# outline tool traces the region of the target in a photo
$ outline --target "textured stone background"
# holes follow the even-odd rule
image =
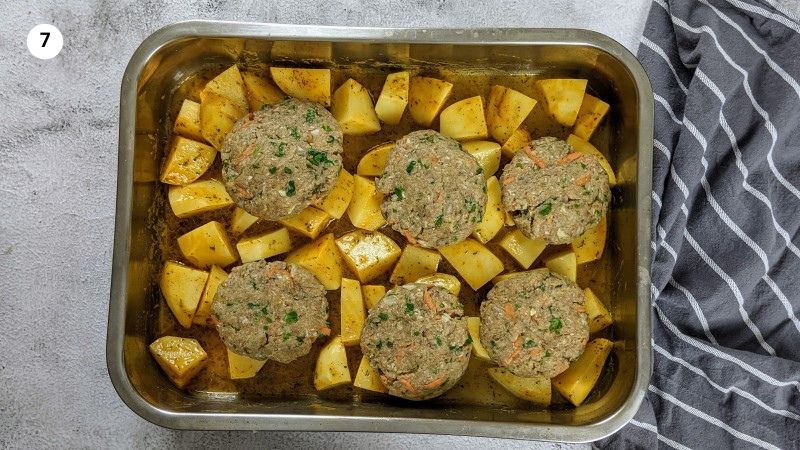
[[[171,22],[200,18],[266,22],[372,26],[436,27],[579,27],[604,32],[635,52],[649,4],[644,0],[543,0],[537,1],[401,0],[298,1],[152,0],[97,1],[7,0],[0,5],[0,448],[83,447],[280,447],[391,448],[436,446],[466,448],[549,448],[551,444],[535,444],[519,441],[415,435],[323,433],[182,432],[158,428],[135,416],[116,396],[106,372],[104,345],[107,316],[116,183],[118,92],[123,69],[138,43],[156,29]],[[38,23],[52,23],[61,29],[66,44],[58,58],[44,62],[31,57],[24,44],[28,30]]]

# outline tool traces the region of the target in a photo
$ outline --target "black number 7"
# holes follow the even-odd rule
[[[45,38],[43,42],[42,47],[45,47],[47,42],[49,38],[51,33],[49,32],[40,32],[40,35],[45,36]]]

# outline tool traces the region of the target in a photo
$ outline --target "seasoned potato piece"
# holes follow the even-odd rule
[[[576,282],[577,270],[576,256],[574,252],[570,250],[571,251],[564,251],[547,257],[544,262],[546,267],[551,271],[560,274],[574,282],[575,280]]]
[[[200,301],[209,276],[208,272],[189,267],[174,261],[167,261],[163,267],[159,281],[160,290],[168,306],[179,323],[185,328],[191,327],[194,314]]]
[[[292,244],[289,233],[286,228],[282,227],[279,229],[255,236],[244,238],[239,241],[236,245],[242,263],[250,262],[268,258],[287,252],[291,249]]]
[[[169,186],[168,199],[173,212],[178,218],[183,218],[210,211],[221,209],[232,205],[233,201],[227,192],[224,185],[219,181],[211,179],[194,182],[183,186]]]
[[[449,274],[441,273],[434,273],[434,274],[422,277],[416,280],[416,282],[440,287],[450,292],[457,297],[459,296],[461,289],[461,284],[457,277]]]
[[[216,149],[203,143],[179,136],[174,136],[171,142],[170,149],[161,172],[160,180],[164,183],[174,185],[185,185],[193,182],[206,172],[213,162],[217,153]]]
[[[605,306],[589,287],[584,289],[585,297],[585,307],[588,318],[590,333],[595,333],[600,331],[613,323],[613,318]]]
[[[196,266],[205,268],[214,265],[225,267],[236,261],[238,256],[234,247],[230,242],[223,226],[218,221],[211,221],[186,233],[177,239],[180,250],[186,259]]]
[[[386,124],[397,125],[400,121],[408,103],[410,76],[408,70],[400,72],[389,74],[386,79],[381,92],[375,106],[375,111],[378,118]]]
[[[377,191],[375,183],[373,181],[358,175],[354,176],[353,197],[347,209],[347,214],[350,221],[355,227],[367,230],[373,231],[384,225],[386,221],[380,208],[383,198],[383,194]]]
[[[334,91],[331,112],[341,127],[344,135],[363,135],[375,133],[381,129],[378,117],[375,112],[369,92],[360,84],[351,78]]]
[[[508,139],[502,146],[501,149],[502,155],[511,158],[521,149],[530,143],[532,138],[530,134],[526,129],[521,127],[515,130]]]
[[[513,217],[510,213],[506,211],[505,216],[505,225],[508,226],[514,226],[515,224],[513,218]]]
[[[556,390],[574,405],[578,406],[585,400],[597,381],[603,369],[605,362],[613,347],[613,342],[603,338],[597,338],[588,343],[582,355],[570,365],[568,369],[552,379],[552,383]]]
[[[467,326],[470,337],[472,341],[472,350],[474,356],[489,362],[490,358],[480,340],[480,317],[466,317]]]
[[[192,319],[192,323],[200,325],[211,325],[210,320],[211,310],[216,292],[219,285],[227,278],[228,274],[221,268],[217,266],[212,266],[199,303]]]
[[[483,100],[481,96],[474,96],[454,103],[443,110],[440,115],[440,132],[445,135],[457,140],[462,141],[478,139],[484,139],[488,137],[488,131],[484,113]]]
[[[329,341],[321,350],[317,360],[314,376],[314,385],[316,389],[320,391],[351,383],[351,378],[348,365],[346,350],[339,335]]]
[[[497,178],[493,176],[487,180],[486,188],[487,200],[482,220],[475,228],[473,232],[474,237],[484,244],[490,241],[504,225],[505,219],[504,210],[501,199],[502,195],[502,189]]]
[[[182,104],[174,124],[173,129],[174,133],[192,140],[200,141],[204,141],[201,129],[200,118],[200,104],[189,99],[185,99]]]
[[[637,168],[638,160],[637,155],[632,155],[632,156],[624,160],[619,166],[616,176],[617,185],[618,184],[636,183],[638,169]]]
[[[347,209],[353,196],[354,184],[353,176],[345,170],[341,169],[337,181],[330,193],[316,206],[325,212],[335,219],[340,219]]]
[[[604,250],[607,232],[607,219],[604,215],[597,225],[589,229],[571,243],[571,247],[576,256],[576,263],[581,264],[594,261],[601,258]]]
[[[297,264],[311,271],[327,290],[334,290],[340,288],[342,273],[342,264],[341,257],[336,245],[333,233],[329,233],[293,251],[286,257],[285,262]]]
[[[575,135],[570,134],[568,137],[566,142],[572,146],[577,151],[582,153],[594,155],[599,161],[601,165],[608,175],[609,179],[609,183],[612,187],[617,184],[616,176],[608,161],[600,151],[590,143]]]
[[[587,93],[584,96],[573,130],[573,134],[583,139],[588,141],[600,123],[607,114],[609,110],[609,104]]]
[[[405,246],[401,255],[390,276],[390,282],[396,285],[400,285],[413,282],[424,276],[431,275],[437,271],[441,256],[438,252],[409,244]]]
[[[552,391],[550,379],[544,376],[529,377],[520,377],[513,374],[505,368],[495,367],[487,369],[491,378],[516,397],[529,401],[541,406],[547,406],[551,403]]]
[[[362,296],[367,309],[370,309],[376,305],[385,294],[386,290],[385,286],[381,285],[362,285]]]
[[[389,270],[395,263],[401,255],[401,249],[394,241],[382,233],[359,230],[355,230],[336,239],[336,244],[346,264],[363,284],[379,276]]]
[[[340,306],[341,312],[340,316],[341,336],[342,343],[346,346],[358,345],[360,342],[361,331],[364,325],[366,318],[364,303],[360,283],[356,280],[345,278],[341,279],[340,302]]]
[[[278,103],[286,97],[284,93],[268,80],[257,75],[251,72],[241,72],[244,84],[250,110],[255,111],[261,109],[264,105],[268,105]]]
[[[184,388],[205,366],[208,358],[207,354],[197,340],[173,336],[164,336],[151,343],[149,347],[151,354],[173,383],[179,388]]]
[[[249,105],[246,96],[245,88],[241,73],[235,64],[208,82],[200,93],[201,103],[206,101],[209,94],[217,95],[228,99],[240,109],[246,113],[249,109]]]
[[[491,87],[487,110],[487,120],[489,131],[493,139],[501,143],[505,143],[511,136],[514,131],[518,129],[528,115],[533,109],[537,102],[533,99],[515,90],[503,86],[495,85]]]
[[[230,349],[226,349],[227,353],[229,377],[234,380],[239,379],[247,379],[255,377],[258,372],[259,372],[266,362],[266,360],[258,360],[232,352]]]
[[[478,289],[504,270],[503,262],[487,248],[479,242],[473,239],[469,239],[438,249],[447,260],[458,272],[467,283],[474,290]]]
[[[259,218],[248,213],[243,209],[239,207],[236,207],[232,214],[230,225],[231,232],[236,235],[238,235],[242,233],[259,220]]]
[[[432,123],[449,97],[453,86],[452,83],[433,78],[416,76],[410,79],[409,96],[409,112],[413,121],[424,127],[429,127]]]
[[[475,141],[463,143],[462,146],[463,150],[471,154],[478,162],[481,168],[483,175],[487,179],[494,175],[499,168],[501,156],[501,146],[495,142],[489,141]]]
[[[536,81],[536,85],[541,89],[545,104],[545,110],[560,124],[567,127],[571,127],[574,125],[583,100],[587,83],[586,79],[549,79]]]
[[[309,238],[316,239],[323,230],[330,224],[333,219],[328,213],[312,206],[309,206],[293,216],[280,220],[280,223],[293,230],[296,231]]]
[[[319,103],[327,107],[331,105],[331,73],[329,69],[287,68],[271,67],[270,72],[272,79],[283,92],[292,97],[313,102]]]
[[[388,158],[388,156],[394,145],[393,143],[388,143],[377,146],[364,155],[359,162],[357,169],[357,174],[363,176],[371,176],[373,177],[382,175],[384,169]]]
[[[388,390],[381,380],[378,374],[371,368],[368,356],[363,355],[357,373],[353,382],[353,386],[363,389],[381,393],[386,393]]]
[[[231,100],[225,97],[212,93],[208,93],[200,104],[200,111],[201,131],[204,139],[216,148],[220,148],[225,137],[233,127],[236,122],[247,113],[246,109],[243,109]]]
[[[542,239],[531,239],[524,235],[519,229],[515,230],[505,235],[500,242],[500,246],[520,264],[523,268],[528,269],[539,256],[547,246],[547,242]]]

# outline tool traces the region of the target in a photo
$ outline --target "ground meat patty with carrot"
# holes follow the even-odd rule
[[[517,153],[505,167],[500,180],[503,186],[502,200],[505,207],[522,233],[531,238],[541,238],[553,244],[564,244],[572,241],[598,222],[606,213],[611,196],[607,175],[595,156],[577,152],[565,141],[552,137],[544,137],[533,141]]]
[[[516,275],[500,282],[491,289],[480,308],[481,321],[480,339],[493,361],[519,376],[526,377],[541,375],[551,378],[566,370],[570,363],[582,354],[589,337],[588,319],[585,310],[583,292],[575,283],[545,269],[537,269]]]
[[[415,283],[392,288],[370,311],[361,336],[361,348],[363,353],[368,356],[371,366],[378,374],[388,389],[389,394],[411,400],[426,400],[440,395],[454,386],[463,375],[468,365],[472,344],[463,315],[462,305],[456,297],[444,289],[438,287]]]
[[[463,150],[457,141],[431,130],[421,130],[410,133],[397,141],[390,153],[383,174],[377,181],[377,189],[385,195],[381,208],[389,224],[413,243],[430,248],[445,246],[466,239],[481,220],[486,202],[486,183],[480,166],[474,157]]]
[[[238,121],[224,140],[221,148],[222,168],[226,189],[237,204],[252,215],[268,220],[279,220],[295,214],[324,198],[332,190],[342,166],[342,133],[338,124],[330,113],[319,104],[289,98],[274,105],[265,105],[261,110],[248,114]]]
[[[282,363],[288,363],[308,353],[316,339],[322,335],[329,335],[328,318],[328,303],[325,289],[312,273],[298,265],[281,262],[256,261],[234,267],[226,280],[218,287],[213,304],[213,312],[219,334],[226,346],[233,352],[260,360],[270,359]]]

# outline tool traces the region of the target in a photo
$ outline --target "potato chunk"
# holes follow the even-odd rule
[[[480,341],[480,317],[466,317],[467,326],[470,337],[472,341],[472,348],[474,356],[489,362],[490,358],[485,348]]]
[[[328,213],[312,206],[309,206],[293,216],[280,220],[280,223],[293,230],[303,235],[312,239],[317,238],[322,231],[330,224],[333,219]]]
[[[472,289],[477,290],[505,269],[501,260],[482,244],[476,240],[467,238],[466,240],[438,249],[448,262],[453,266]]]
[[[533,109],[537,102],[533,99],[515,90],[503,86],[495,85],[491,87],[487,110],[487,120],[489,131],[493,139],[501,143],[505,143],[511,136],[514,131],[518,128]]]
[[[570,365],[568,369],[552,379],[553,387],[575,406],[582,404],[599,378],[607,358],[613,347],[613,342],[603,338],[597,338],[588,343],[582,355]]]
[[[236,207],[233,212],[230,224],[230,229],[233,234],[238,235],[242,233],[259,220],[259,218],[248,213],[243,209],[239,207]]]
[[[374,182],[357,174],[354,178],[353,197],[347,209],[347,214],[350,221],[355,227],[372,231],[376,230],[385,224],[386,221],[380,208],[383,198],[383,194],[378,191]]]
[[[519,128],[513,131],[508,140],[502,145],[501,149],[502,155],[511,158],[521,149],[530,143],[532,139],[530,133],[524,128]]]
[[[537,86],[541,89],[545,104],[545,110],[560,124],[567,127],[571,127],[574,125],[583,100],[587,83],[586,79],[548,79],[536,81]]]
[[[504,225],[505,217],[501,199],[502,195],[502,189],[497,178],[493,176],[487,180],[486,188],[487,200],[482,221],[478,223],[473,232],[474,237],[484,244],[490,241]]]
[[[386,393],[388,390],[381,380],[379,375],[371,368],[368,356],[363,355],[353,383],[353,386],[363,389],[381,393]]]
[[[328,290],[335,290],[340,288],[342,275],[342,264],[341,257],[336,245],[333,233],[329,233],[293,251],[286,257],[285,262],[297,264],[313,273],[323,286]]]
[[[255,236],[241,239],[236,245],[242,263],[250,262],[268,258],[287,252],[291,249],[292,244],[289,233],[286,228],[282,227],[281,228]]]
[[[345,170],[341,169],[337,181],[330,193],[316,206],[334,218],[339,219],[343,216],[353,198],[354,182],[353,176]]]
[[[541,239],[531,239],[524,235],[519,229],[515,230],[505,235],[500,242],[500,246],[520,264],[524,269],[528,269],[539,256],[547,246],[547,242]]]
[[[247,113],[247,110],[242,108],[230,99],[213,93],[208,93],[201,102],[200,107],[200,111],[201,131],[204,139],[216,148],[220,148],[225,137],[233,127],[236,122]]]
[[[409,90],[409,112],[413,121],[424,127],[429,127],[437,116],[450,95],[454,84],[434,78],[416,76],[411,78]]]
[[[475,141],[463,143],[462,146],[463,150],[472,155],[478,162],[481,168],[484,178],[488,179],[496,173],[500,166],[501,154],[501,146],[495,142],[487,141]]]
[[[513,395],[524,400],[529,401],[541,406],[550,406],[552,395],[552,389],[550,379],[544,376],[528,377],[520,377],[513,374],[505,368],[494,367],[487,369],[490,377]]]
[[[178,218],[183,218],[206,212],[221,209],[233,205],[233,201],[227,192],[224,185],[219,181],[212,179],[198,181],[182,186],[170,186],[168,193],[168,199],[173,212]]]
[[[314,386],[319,391],[334,388],[351,382],[351,378],[348,365],[346,350],[342,342],[341,337],[337,336],[329,341],[321,350],[317,360],[314,376]]]
[[[180,250],[186,259],[196,266],[205,268],[214,265],[225,267],[231,264],[237,260],[238,256],[234,247],[230,242],[223,226],[218,221],[211,221],[186,233],[177,239]]]
[[[343,278],[341,282],[340,299],[340,306],[341,312],[340,316],[341,336],[342,343],[346,346],[359,345],[361,333],[366,317],[364,303],[362,293],[361,286],[357,280],[347,278]]]
[[[607,233],[607,221],[606,216],[603,216],[597,225],[589,229],[571,243],[571,247],[576,256],[576,264],[582,264],[594,261],[601,258],[604,250]]]
[[[396,285],[400,285],[413,282],[424,276],[431,275],[437,271],[441,256],[438,252],[413,245],[406,245],[401,255],[390,276],[390,282]]]
[[[599,160],[600,164],[606,172],[609,178],[609,183],[612,187],[617,184],[616,176],[608,161],[600,151],[590,143],[575,135],[570,134],[567,139],[566,142],[573,147],[576,151],[587,154],[590,154],[594,156]]]
[[[434,274],[422,277],[416,280],[416,282],[440,287],[450,292],[457,297],[459,296],[461,289],[461,283],[458,278],[452,275],[443,273],[434,273]]]
[[[367,309],[371,309],[373,307],[382,299],[386,292],[386,287],[382,285],[362,285],[362,296]]]
[[[200,104],[189,99],[185,99],[182,104],[173,126],[173,133],[197,141],[204,141],[201,129],[200,118]]]
[[[209,81],[200,93],[201,104],[210,94],[220,96],[228,99],[242,111],[247,112],[249,107],[246,95],[244,82],[241,73],[235,64]]]
[[[609,104],[587,93],[584,96],[573,130],[573,134],[583,139],[588,141],[603,119],[607,114],[610,108]]]
[[[443,110],[440,115],[440,132],[445,135],[457,140],[462,141],[478,139],[484,139],[488,137],[488,131],[484,113],[483,100],[481,96],[474,96],[454,103]]]
[[[362,157],[357,167],[357,174],[363,176],[371,176],[373,177],[382,175],[389,155],[394,145],[393,143],[388,143],[377,146]]]
[[[164,336],[151,343],[149,349],[153,357],[174,384],[179,388],[184,388],[205,366],[208,358],[207,354],[197,340],[173,336]]]
[[[588,318],[590,333],[595,333],[600,331],[613,323],[613,318],[605,306],[590,288],[584,288],[585,300],[585,307]]]
[[[284,93],[268,80],[257,75],[251,72],[241,72],[244,84],[250,110],[255,111],[259,110],[265,105],[269,105],[277,103],[281,101],[286,97]]]
[[[544,262],[546,267],[551,271],[559,274],[574,282],[575,280],[576,282],[577,270],[576,256],[574,252],[570,250],[571,251],[564,251],[547,257]]]
[[[381,129],[379,119],[375,112],[369,92],[360,84],[351,78],[334,91],[331,112],[341,127],[344,135],[363,135],[375,133]]]
[[[331,73],[329,69],[287,68],[271,67],[270,72],[272,79],[283,92],[292,97],[313,102],[319,103],[327,107],[331,105]]]
[[[185,328],[191,327],[194,315],[200,301],[209,276],[208,272],[189,267],[174,261],[167,261],[162,270],[159,281],[160,290],[168,306],[179,323]]]
[[[179,136],[174,136],[171,142],[169,152],[161,172],[160,180],[164,183],[174,185],[185,185],[195,181],[206,172],[213,162],[217,153],[216,149],[206,144]]]
[[[408,103],[409,91],[410,75],[408,71],[403,71],[390,74],[387,77],[375,106],[375,111],[378,118],[386,124],[397,125],[400,121]]]
[[[229,376],[231,380],[242,379],[247,379],[255,377],[267,361],[265,360],[258,360],[232,352],[230,349],[227,349],[228,368]]]
[[[199,303],[192,319],[192,323],[200,325],[211,325],[211,312],[215,295],[218,287],[221,283],[227,279],[228,274],[221,268],[217,266],[212,266]]]
[[[401,249],[394,241],[382,233],[359,230],[355,230],[336,239],[336,244],[346,264],[363,284],[381,275],[390,269],[401,255]]]

